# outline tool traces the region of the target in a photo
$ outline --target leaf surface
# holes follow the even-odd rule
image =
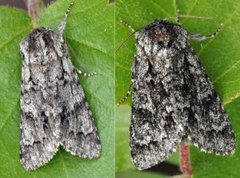
[[[0,84],[0,93],[1,97],[0,106],[0,177],[42,177],[46,178],[55,177],[63,178],[78,177],[88,177],[92,178],[107,177],[114,177],[114,171],[114,106],[114,50],[113,45],[114,35],[113,31],[114,17],[113,5],[106,1],[96,0],[90,0],[86,1],[75,1],[73,8],[68,18],[64,36],[67,43],[73,65],[85,72],[91,72],[96,71],[98,75],[90,77],[79,76],[81,84],[85,92],[87,100],[93,113],[95,121],[99,134],[102,147],[100,158],[91,160],[86,159],[75,156],[60,148],[56,155],[47,164],[32,172],[26,172],[20,163],[19,158],[19,137],[20,131],[19,127],[20,119],[19,104],[21,81],[21,69],[22,59],[20,54],[19,45],[20,40],[28,34],[33,29],[31,20],[27,13],[16,9],[4,7],[0,7]],[[41,26],[48,27],[54,30],[63,18],[71,0],[66,1],[60,0],[41,11],[37,26]]]
[[[189,32],[203,34],[212,34],[223,22],[223,26],[218,35],[211,39],[201,42],[191,42],[192,46],[199,57],[199,59],[206,70],[218,94],[225,105],[233,125],[236,137],[239,141],[239,99],[237,99],[240,95],[240,52],[239,48],[240,44],[239,40],[240,38],[239,28],[240,24],[240,11],[239,13],[240,2],[237,1],[217,0],[210,1],[206,0],[187,0],[183,1],[155,0],[151,0],[147,1],[143,0],[136,1],[132,0],[119,0],[116,4],[116,48],[117,50],[115,62],[115,69],[116,73],[115,84],[116,88],[115,93],[116,102],[118,102],[126,93],[130,85],[131,75],[131,64],[136,51],[135,46],[135,37],[129,29],[120,22],[122,20],[130,24],[133,28],[138,29],[147,25],[156,19],[160,19],[169,18],[169,21],[176,22],[176,14],[178,9],[180,12],[180,22]],[[193,167],[193,177],[220,177],[223,175],[231,177],[236,175],[240,162],[236,160],[239,158],[239,151],[233,156],[227,156],[223,157],[204,153],[195,147],[191,147],[191,159]],[[135,170],[130,161],[129,144],[129,138],[128,133],[129,131],[131,102],[129,98],[125,105],[117,108],[116,135],[116,162],[117,172],[126,172]],[[166,161],[174,164],[178,163],[177,153],[172,158]],[[233,168],[234,164],[236,168]]]

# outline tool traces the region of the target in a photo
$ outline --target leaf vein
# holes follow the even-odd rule
[[[219,76],[213,81],[213,83],[217,82],[219,80],[224,77],[227,73],[231,72],[234,68],[236,68],[237,65],[240,64],[240,59],[236,62],[230,67],[226,70]]]

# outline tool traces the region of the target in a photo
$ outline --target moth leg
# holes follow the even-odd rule
[[[57,28],[56,34],[57,33],[61,36],[62,36],[65,29],[67,17],[68,17],[73,5],[73,1],[72,4],[71,2],[65,14],[65,17],[64,18],[60,23]]]
[[[122,104],[128,99],[132,92],[131,88],[131,84],[126,94],[117,104],[117,106],[121,105]]]
[[[221,22],[219,29],[218,27],[217,30],[213,33],[208,35],[204,35],[198,34],[193,33],[189,35],[190,39],[193,40],[202,41],[207,39],[214,38],[220,31],[223,25]]]
[[[88,77],[90,77],[98,74],[96,73],[98,72],[84,72],[81,70],[75,67],[74,68],[78,74]]]

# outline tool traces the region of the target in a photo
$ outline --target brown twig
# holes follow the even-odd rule
[[[181,170],[183,174],[187,175],[191,175],[192,173],[192,168],[189,155],[189,146],[183,143],[181,143],[179,147],[180,157],[180,170]]]
[[[38,0],[23,0],[25,3],[28,10],[29,17],[30,15],[32,18],[33,19],[37,19],[39,15],[39,11]]]

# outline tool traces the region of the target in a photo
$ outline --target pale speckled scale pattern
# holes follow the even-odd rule
[[[165,21],[157,20],[136,33],[137,42],[136,46],[137,50],[132,66],[132,85],[133,97],[130,133],[130,142],[131,154],[134,165],[140,170],[149,168],[165,160],[177,147],[179,143],[184,142],[192,143],[202,150],[210,153],[221,154],[221,155],[233,153],[235,149],[236,145],[235,137],[227,115],[205,71],[201,65],[191,46],[188,43],[190,36],[187,31],[179,25]]]
[[[57,151],[60,144],[68,151],[75,155],[90,159],[99,157],[101,148],[96,128],[94,124],[93,117],[78,78],[76,70],[72,64],[67,50],[67,46],[62,36],[63,30],[65,24],[59,26],[59,31],[55,32],[46,28],[38,28],[31,32],[20,44],[20,48],[24,58],[23,62],[22,71],[21,102],[21,116],[20,157],[21,162],[26,170],[33,170],[43,165],[49,161]]]

